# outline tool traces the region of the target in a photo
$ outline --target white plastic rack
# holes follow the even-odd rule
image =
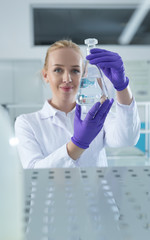
[[[119,240],[149,240],[150,236],[150,167],[110,167],[106,168],[66,169],[55,169],[25,170],[25,187],[26,191],[25,198],[25,234],[27,240],[92,240],[108,240],[112,239]]]

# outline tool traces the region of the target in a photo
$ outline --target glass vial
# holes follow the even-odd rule
[[[95,103],[99,101],[102,103],[103,102],[107,99],[108,96],[107,91],[103,77],[101,70],[98,69],[95,65],[91,65],[88,60],[85,59],[85,63],[79,88],[77,96],[77,100],[76,100],[79,105],[87,105],[85,106],[91,105],[91,106]],[[98,40],[94,38],[88,38],[90,39],[85,39],[84,43],[86,44],[86,56],[90,54],[90,50],[93,48],[95,48],[97,43],[98,43]]]

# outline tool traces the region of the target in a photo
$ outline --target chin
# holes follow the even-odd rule
[[[62,99],[62,101],[67,101],[71,103],[75,102],[76,100],[76,95],[72,95],[71,93],[71,95],[67,94],[63,94]],[[59,95],[59,97],[60,97],[60,96]]]

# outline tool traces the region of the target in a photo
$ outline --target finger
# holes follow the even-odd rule
[[[102,103],[99,102],[95,103],[91,109],[89,111],[86,116],[85,120],[92,120],[95,116],[97,112],[98,111],[101,104]]]
[[[107,116],[108,113],[114,101],[114,99],[110,99],[112,100],[107,99],[102,105],[97,112],[97,113],[95,117],[95,118],[98,122],[100,119],[100,121]]]
[[[107,52],[109,51],[104,49],[98,48],[92,48],[90,51],[90,53],[98,53]]]
[[[95,53],[106,53],[117,54],[117,53],[103,49],[98,48],[94,48],[90,50],[90,53],[94,54]]]
[[[119,69],[124,66],[122,65],[124,64],[119,64],[121,65],[115,64],[118,62],[100,62],[96,64],[96,65],[102,69],[103,69],[106,68],[104,69],[110,68]],[[92,64],[94,63],[89,62]]]
[[[111,57],[115,58],[119,57],[118,58],[120,57],[118,54],[110,52],[102,52],[100,53],[96,53],[87,55],[86,58],[87,60],[91,60],[96,58],[107,57],[111,58]]]
[[[109,105],[108,105],[106,110],[104,116],[107,115],[111,108],[114,101],[113,97],[110,101]]]
[[[79,120],[80,118],[81,120],[81,106],[80,105],[76,103],[76,107],[75,114]]]
[[[91,64],[97,64],[103,62],[101,63],[106,62],[119,62],[120,59],[118,57],[114,56],[102,56],[104,57],[94,58],[90,60],[89,60]]]
[[[105,118],[106,120],[107,115],[109,112],[111,108],[114,101],[113,99],[113,101],[108,104],[110,105],[108,105],[106,110],[102,117],[98,119],[99,123],[100,126],[103,122],[104,124]]]

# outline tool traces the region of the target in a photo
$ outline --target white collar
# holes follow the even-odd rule
[[[47,99],[44,104],[42,109],[40,111],[41,119],[44,119],[56,116],[56,114],[58,114],[66,116],[66,114],[66,113],[55,108],[51,105],[49,103]],[[71,115],[74,114],[75,110],[75,108],[73,108],[67,115]]]

